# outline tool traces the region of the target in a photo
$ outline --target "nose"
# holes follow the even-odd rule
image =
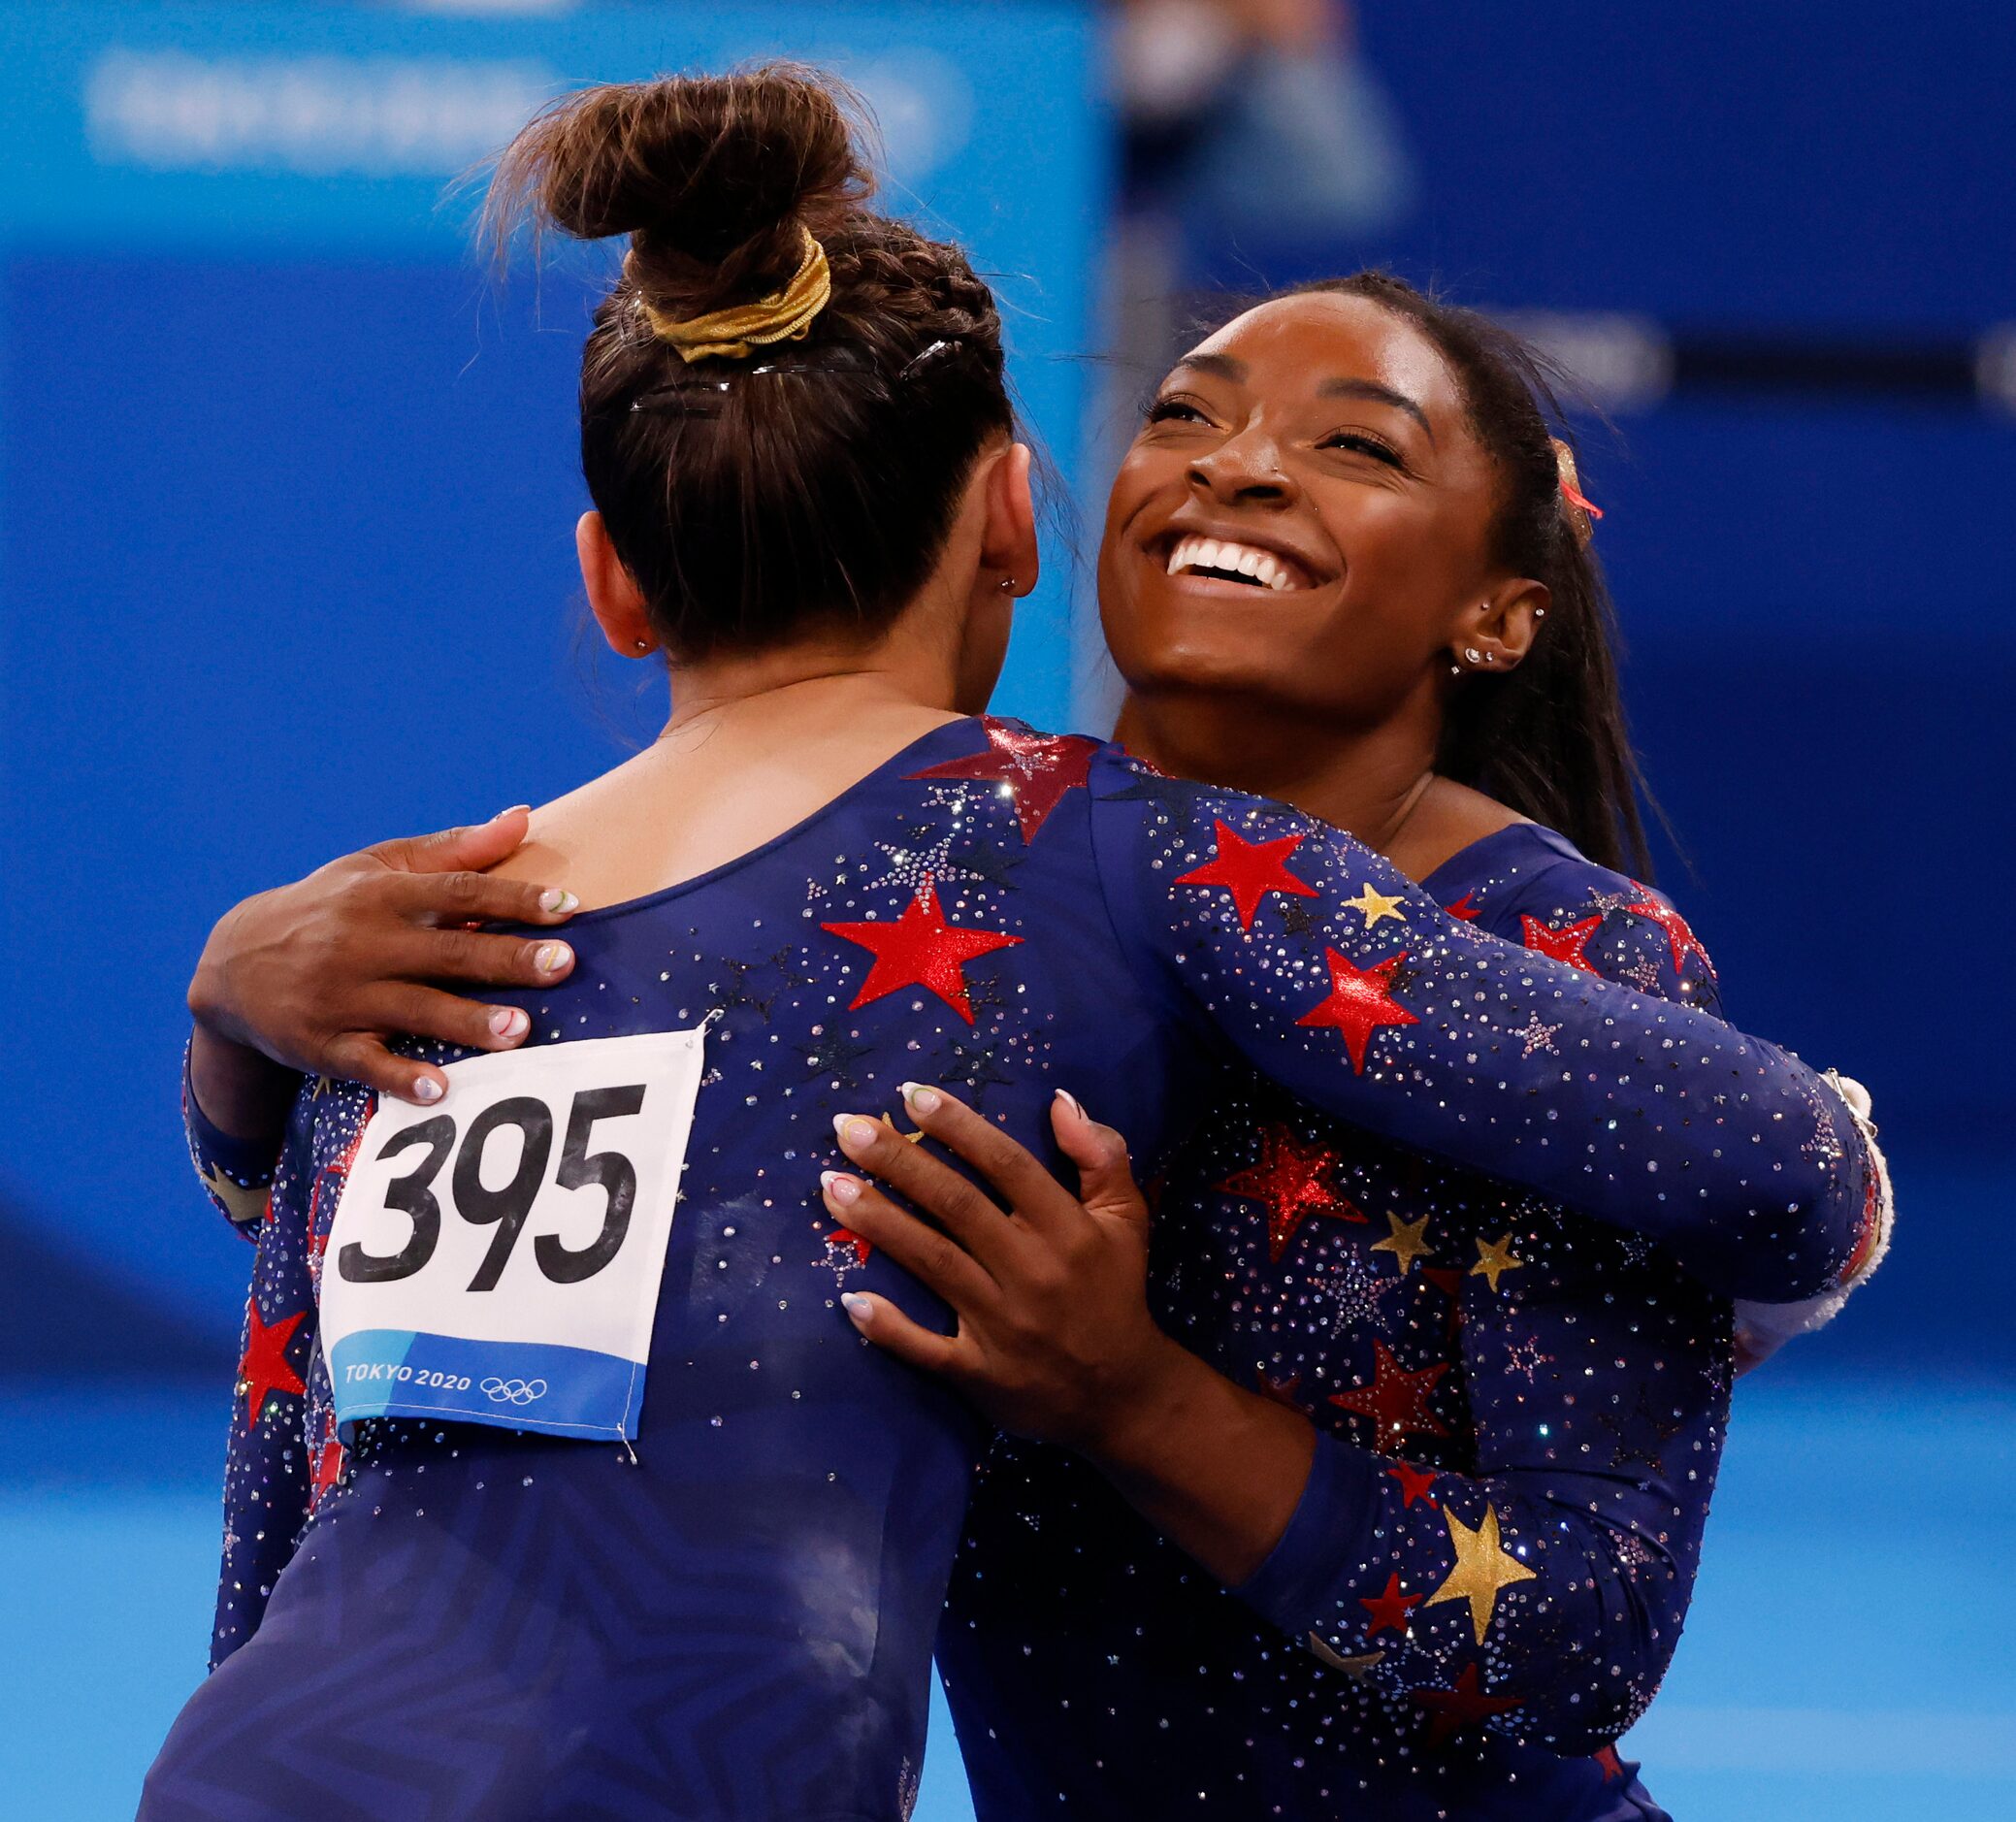
[[[1191,461],[1187,475],[1192,489],[1220,504],[1280,507],[1289,504],[1298,497],[1298,489],[1283,464],[1277,442],[1256,425],[1251,425]]]

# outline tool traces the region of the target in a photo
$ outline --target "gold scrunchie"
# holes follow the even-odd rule
[[[673,319],[640,299],[642,311],[655,336],[672,345],[688,363],[709,358],[748,359],[756,346],[805,338],[813,319],[825,308],[831,295],[829,268],[824,248],[808,230],[801,230],[805,249],[801,262],[785,287],[751,304],[718,310],[689,319]]]

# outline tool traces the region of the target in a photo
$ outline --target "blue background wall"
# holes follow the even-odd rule
[[[613,7],[511,21],[332,6],[0,8],[0,857],[30,891],[7,895],[5,948],[38,952],[16,985],[0,1093],[26,1118],[0,1163],[10,1245],[114,1285],[145,1285],[179,1326],[220,1340],[235,1332],[244,1260],[190,1218],[173,1095],[185,979],[211,921],[235,898],[373,838],[484,817],[507,801],[541,800],[609,764],[615,739],[649,731],[637,669],[603,663],[584,640],[570,529],[585,501],[575,465],[573,389],[596,261],[579,259],[498,290],[469,257],[470,195],[443,202],[443,185],[543,97],[580,83],[787,51],[835,67],[859,82],[885,124],[893,202],[967,243],[1002,280],[1021,396],[1037,428],[1066,460],[1077,441],[1088,291],[1106,172],[1086,17],[1069,5],[970,10],[952,41],[929,6]],[[1026,604],[1010,667],[1010,700],[1039,722],[1069,720],[1063,593],[1055,580]],[[118,1325],[80,1328],[18,1272],[6,1350],[73,1364],[122,1343]],[[289,81],[352,125],[306,147],[256,105]],[[406,81],[466,94],[467,128],[400,99]]]
[[[470,198],[443,188],[527,104],[578,81],[783,49],[838,63],[881,104],[898,198],[974,243],[1009,296],[1023,394],[1056,453],[1075,455],[1107,171],[1089,20],[1073,6],[589,7],[528,18],[457,18],[379,7],[0,6],[0,842],[15,1042],[0,1057],[0,1086],[31,1139],[0,1153],[1,1243],[116,1285],[168,1287],[176,1325],[225,1334],[242,1260],[189,1220],[170,1094],[185,974],[211,919],[236,896],[366,839],[480,815],[582,776],[646,720],[634,684],[581,644],[568,528],[579,504],[569,405],[587,295],[581,265],[496,290],[466,256]],[[1899,1140],[1963,1161],[2010,1123],[1994,989],[1939,987],[1945,905],[2008,903],[2012,870],[1988,796],[2011,758],[2004,508],[2016,486],[2016,423],[1973,399],[1785,395],[1683,391],[1597,437],[1588,466],[1631,644],[1630,695],[1651,773],[1697,868],[1665,872],[1708,937],[1745,1019],[1868,1077]],[[1380,258],[1486,304],[1638,311],[1680,329],[1799,332],[1828,342],[1964,338],[2016,313],[2016,261],[1994,96],[2016,70],[2016,15],[1786,3],[1684,22],[1562,0],[1540,30],[1524,9],[1440,0],[1362,12],[1367,59],[1392,91],[1420,202],[1361,243],[1288,245],[1208,221],[1194,228],[1193,273],[1251,285]],[[1062,549],[1020,632],[1003,702],[1042,722],[1069,720]],[[66,1323],[40,1295],[14,1314],[0,1354],[76,1357],[119,1339]],[[246,106],[279,68],[351,127],[310,143]],[[1984,1284],[1935,1329],[1939,1350],[2012,1356]],[[1904,1268],[1852,1338],[1883,1344],[1935,1284]],[[452,84],[456,109],[400,113],[401,81]]]

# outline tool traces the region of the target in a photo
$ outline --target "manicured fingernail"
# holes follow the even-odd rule
[[[506,808],[499,812],[492,820],[493,822],[519,812],[529,812],[531,807],[529,804],[517,804]]]
[[[858,1199],[862,1187],[859,1181],[841,1173],[829,1170],[821,1172],[821,1185],[832,1201],[845,1205]]]
[[[522,1009],[513,1007],[501,1007],[493,1010],[489,1017],[488,1025],[493,1034],[502,1039],[521,1037],[529,1027],[529,1017]]]
[[[535,967],[541,972],[554,973],[567,966],[571,960],[571,952],[567,944],[559,942],[546,942],[539,945],[535,955]]]
[[[422,1077],[413,1084],[412,1092],[415,1099],[424,1103],[432,1103],[439,1099],[444,1091],[441,1084],[433,1077]]]
[[[540,910],[547,913],[570,913],[578,907],[579,900],[571,892],[564,889],[548,889],[539,895],[538,903]]]
[[[866,1297],[858,1293],[842,1293],[840,1300],[849,1318],[858,1323],[864,1323],[871,1314],[872,1306]]]
[[[899,1087],[906,1105],[915,1113],[927,1114],[937,1109],[942,1097],[936,1090],[907,1081]]]
[[[1089,1119],[1082,1105],[1074,1095],[1064,1089],[1058,1088],[1056,1091],[1056,1097],[1063,1101],[1068,1105],[1082,1118]]]
[[[862,1117],[849,1114],[834,1115],[833,1122],[835,1131],[843,1147],[854,1149],[864,1149],[874,1142],[877,1130],[874,1123]]]

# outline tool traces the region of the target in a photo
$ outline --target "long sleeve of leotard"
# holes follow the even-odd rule
[[[265,1142],[244,1141],[220,1130],[205,1116],[191,1089],[185,1056],[181,1095],[185,1133],[193,1167],[215,1207],[256,1248],[241,1335],[226,1451],[219,1585],[210,1659],[213,1668],[252,1635],[274,1581],[286,1562],[337,1448],[325,1411],[309,1412],[309,1386],[318,1377],[317,1323],[309,1253],[304,1235],[315,1176],[290,1164],[290,1145],[298,1144],[300,1121],[290,1122],[290,1135]]]
[[[191,1086],[188,1052],[185,1046],[181,1084],[181,1102],[185,1137],[192,1165],[209,1198],[239,1233],[254,1241],[267,1214],[279,1142],[247,1142],[221,1131],[202,1111]]]
[[[1873,1155],[1853,1113],[1826,1080],[1782,1050],[1698,1011],[1599,977],[1570,930],[1552,933],[1545,950],[1512,945],[1452,918],[1392,865],[1343,832],[1274,803],[1157,777],[1106,754],[1093,772],[1093,836],[1102,887],[1122,947],[1159,985],[1172,1014],[1316,1106],[1404,1145],[1532,1189],[1572,1209],[1664,1244],[1707,1285],[1732,1296],[1789,1302],[1837,1289],[1868,1257],[1881,1194]]]
[[[1461,1303],[1462,1354],[1477,1454],[1464,1473],[1430,1468],[1402,1454],[1431,1422],[1418,1387],[1442,1368],[1410,1369],[1382,1346],[1370,1381],[1334,1395],[1355,1434],[1389,1436],[1384,1450],[1322,1433],[1310,1478],[1288,1530],[1241,1596],[1325,1663],[1370,1684],[1400,1716],[1426,1721],[1429,1740],[1480,1723],[1565,1755],[1597,1751],[1625,1732],[1651,1700],[1680,1635],[1723,1438],[1730,1373],[1728,1306],[1652,1258],[1619,1261],[1619,1239],[1540,1212],[1482,1242]]]
[[[1509,1193],[1502,1211],[1476,1210],[1475,1232],[1437,1232],[1446,1216],[1406,1225],[1423,1258],[1454,1259],[1461,1292],[1451,1309],[1473,1449],[1461,1472],[1405,1456],[1461,1457],[1425,1398],[1447,1357],[1420,1366],[1377,1344],[1354,1383],[1329,1397],[1311,1477],[1287,1532],[1241,1594],[1267,1617],[1438,1735],[1478,1723],[1565,1754],[1600,1750],[1627,1729],[1649,1703],[1680,1636],[1724,1435],[1730,1376],[1730,1306],[1679,1275],[1654,1249]],[[1716,977],[1698,942],[1674,943],[1632,884],[1579,860],[1559,864],[1485,914],[1485,927],[1515,938],[1579,926],[1591,965],[1642,991],[1711,1009],[1719,1003]]]

